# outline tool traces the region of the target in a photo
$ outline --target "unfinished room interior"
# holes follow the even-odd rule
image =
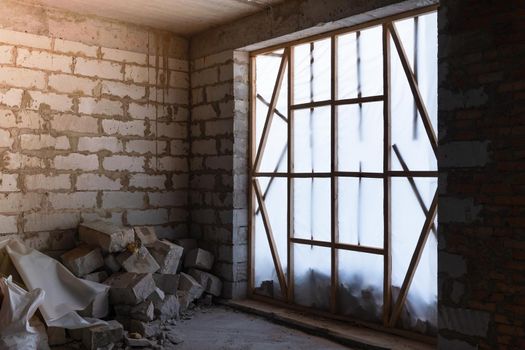
[[[525,5],[524,1],[415,0],[0,0],[0,350],[31,349],[374,349],[430,350],[525,349]]]

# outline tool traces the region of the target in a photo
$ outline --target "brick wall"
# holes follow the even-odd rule
[[[525,178],[523,174],[525,77],[524,65],[525,39],[523,28],[524,2],[468,1],[441,0],[439,14],[439,73],[440,181],[439,216],[440,237],[439,256],[439,348],[444,350],[497,349],[525,349],[525,273],[525,223]]]
[[[73,232],[80,221],[101,218],[125,225],[155,225],[162,236],[186,235],[188,215],[187,204],[188,170],[189,69],[187,60],[168,57],[165,46],[152,44],[143,52],[128,51],[47,36],[0,29],[0,236],[17,234],[38,249],[65,249],[73,244]]]
[[[227,51],[220,53],[192,60],[191,86],[192,90],[190,202],[191,208],[191,231],[200,241],[201,246],[213,252],[216,258],[215,271],[224,281],[223,297],[240,297],[246,294],[247,272],[247,193],[248,97],[248,54],[239,52]]]

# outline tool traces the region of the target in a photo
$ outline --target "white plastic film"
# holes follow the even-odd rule
[[[326,178],[300,178],[294,180],[294,211],[293,215],[294,231],[294,237],[298,238],[309,239],[324,241],[331,241],[331,180]],[[295,259],[301,259],[300,257]]]
[[[331,39],[330,38],[308,43],[294,47],[294,103],[296,104],[327,100],[331,98]]]
[[[322,310],[328,310],[330,303],[331,275],[331,249],[329,248],[299,244],[293,244],[294,254],[294,290],[295,302],[300,305],[311,307]]]

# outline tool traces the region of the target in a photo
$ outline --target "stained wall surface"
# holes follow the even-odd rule
[[[187,236],[188,213],[187,204],[188,174],[189,66],[186,57],[187,42],[170,34],[125,24],[33,9],[6,2],[6,11],[13,16],[0,20],[0,138],[0,235],[19,235],[32,246],[45,250],[63,250],[74,245],[74,233],[79,222],[102,219],[125,225],[149,225],[157,227],[160,237]],[[23,31],[23,21],[30,24]]]

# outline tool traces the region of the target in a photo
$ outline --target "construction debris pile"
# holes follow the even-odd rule
[[[220,279],[209,272],[213,268],[214,256],[206,250],[198,248],[196,240],[187,238],[170,241],[158,238],[151,227],[122,228],[102,221],[80,224],[79,231],[80,244],[60,257],[61,262],[77,277],[110,286],[109,293],[98,295],[87,308],[78,313],[84,317],[109,320],[107,324],[75,330],[68,330],[52,327],[48,328],[49,345],[60,345],[73,341],[80,341],[88,349],[105,349],[118,348],[123,345],[133,347],[160,348],[167,345],[180,343],[182,339],[168,325],[173,325],[188,313],[196,304],[211,305],[213,297],[219,297],[223,285]]]

